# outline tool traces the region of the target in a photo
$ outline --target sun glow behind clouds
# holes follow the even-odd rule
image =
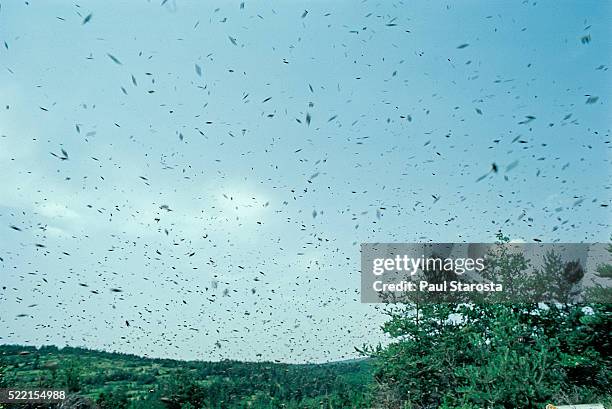
[[[238,219],[245,221],[252,221],[257,218],[258,220],[265,215],[267,209],[269,210],[270,201],[268,197],[262,192],[247,186],[231,186],[233,187],[223,189],[218,195],[219,202],[221,205],[221,210],[235,216]]]

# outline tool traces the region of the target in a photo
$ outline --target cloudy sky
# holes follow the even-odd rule
[[[0,343],[73,345],[160,357],[213,360],[227,358],[248,360],[323,361],[355,357],[354,347],[384,340],[379,327],[385,318],[376,308],[359,303],[359,244],[363,242],[493,241],[499,229],[516,239],[570,242],[608,241],[610,234],[610,82],[612,2],[450,2],[300,1],[246,2],[152,1],[86,1],[32,0],[1,2],[0,15]]]

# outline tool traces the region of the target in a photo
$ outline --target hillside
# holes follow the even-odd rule
[[[51,346],[38,348],[3,344],[0,348],[0,386],[62,388],[96,402],[102,408],[255,408],[359,407],[366,405],[366,394],[372,371],[370,360],[346,361],[322,364],[288,364],[265,362],[239,362],[235,361],[207,362],[144,358],[138,356],[67,347],[61,349]]]

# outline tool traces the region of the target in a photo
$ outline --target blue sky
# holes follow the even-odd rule
[[[0,14],[0,130],[0,280],[0,343],[78,345],[152,356],[192,359],[274,359],[290,362],[323,361],[355,357],[353,347],[384,340],[379,327],[385,317],[372,306],[359,304],[359,242],[492,241],[499,228],[514,239],[575,242],[610,239],[610,123],[611,3],[607,2],[353,2],[208,2],[162,1],[65,2],[61,1],[2,2]]]

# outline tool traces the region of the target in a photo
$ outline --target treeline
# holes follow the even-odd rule
[[[150,359],[129,355],[95,351],[80,348],[30,347],[5,345],[0,347],[0,387],[15,387],[62,388],[73,394],[87,397],[91,404],[102,409],[131,409],[150,408],[182,409],[219,408],[321,408],[368,407],[368,384],[371,377],[371,363],[367,360],[322,364],[295,365],[266,362],[255,362],[249,363],[233,361],[209,362],[190,361],[186,362],[161,359]]]

